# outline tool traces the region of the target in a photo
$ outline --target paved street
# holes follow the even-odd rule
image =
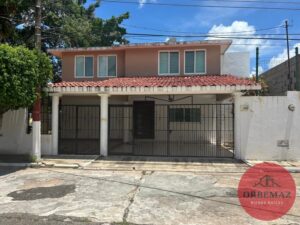
[[[130,171],[112,170],[97,170],[92,167],[88,170],[80,169],[60,169],[56,168],[22,169],[18,170],[10,168],[0,167],[0,225],[23,225],[27,224],[52,225],[86,224],[90,225],[101,224],[202,224],[208,225],[213,224],[237,224],[242,225],[255,224],[300,224],[300,199],[298,194],[294,207],[290,210],[289,214],[278,220],[270,222],[262,222],[248,216],[240,206],[237,197],[236,189],[240,178],[243,172],[248,167],[243,164],[236,165],[232,163],[220,164],[214,167],[210,166],[197,167],[197,172],[142,171],[134,170]],[[300,194],[300,173],[292,174],[297,184],[297,190]]]

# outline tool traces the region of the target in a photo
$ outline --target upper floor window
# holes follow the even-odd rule
[[[159,75],[164,75],[179,74],[179,52],[160,52],[159,55]]]
[[[98,59],[98,77],[115,77],[117,74],[117,60],[116,56],[99,56]]]
[[[76,73],[76,77],[80,78],[87,77],[93,77],[93,56],[77,56],[75,57]]]
[[[194,51],[185,51],[185,74],[205,74],[206,72],[206,54],[205,50],[196,50]]]

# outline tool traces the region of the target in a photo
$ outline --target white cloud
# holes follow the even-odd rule
[[[149,2],[154,3],[158,1],[156,0],[139,0],[139,8],[142,8],[143,7],[145,3]]]
[[[256,28],[253,26],[248,24],[248,22],[244,21],[235,21],[231,24],[232,25],[226,26],[222,24],[218,25],[214,25],[209,31],[208,34],[212,35],[231,36],[253,37],[253,35],[260,37],[260,36],[256,34]],[[255,49],[259,46],[261,50],[264,50],[270,47],[269,45],[269,41],[265,40],[255,39],[233,39],[233,42],[231,46],[228,51],[237,52],[250,52],[252,58],[255,54]],[[210,37],[209,36],[208,40],[213,40],[220,39],[222,38]]]
[[[276,56],[272,57],[268,64],[268,67],[271,68],[272,68],[284,62],[288,59],[287,53],[287,49],[286,47],[283,51]],[[296,47],[300,48],[300,43],[295,44],[293,47],[290,48],[290,56],[291,58],[295,56],[295,49]]]

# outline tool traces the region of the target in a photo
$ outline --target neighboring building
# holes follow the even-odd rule
[[[249,77],[250,71],[250,56],[249,52],[227,52],[223,55],[222,59],[221,64],[222,62],[222,67],[221,74],[233,74],[238,76],[242,76],[246,78]]]
[[[42,154],[46,155],[69,154],[92,154],[105,156],[119,154],[154,156],[188,156],[211,157],[234,157],[234,105],[233,94],[249,90],[259,90],[261,86],[248,79],[242,78],[250,74],[223,74],[223,71],[246,71],[247,65],[240,65],[245,69],[233,68],[227,68],[226,63],[230,62],[226,57],[226,52],[232,41],[219,41],[176,42],[136,44],[123,45],[110,47],[51,49],[49,53],[62,59],[62,82],[50,85],[47,90],[51,99],[48,104],[44,104],[42,124]],[[4,130],[7,125],[4,118]]]
[[[286,95],[288,89],[289,83],[290,85],[290,90],[288,91],[292,91],[296,90],[296,83],[297,79],[296,78],[298,73],[299,80],[300,79],[299,72],[300,65],[300,61],[298,58],[298,67],[296,65],[296,57],[294,57],[290,59],[290,63],[291,71],[290,80],[289,82],[288,75],[288,61],[286,61],[272,68],[265,72],[260,75],[263,78],[267,85],[269,90],[269,94],[273,96],[277,96]],[[298,68],[298,72],[297,73],[297,68]]]

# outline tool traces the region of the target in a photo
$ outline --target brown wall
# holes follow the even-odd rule
[[[186,50],[201,49],[206,50],[206,70],[207,74],[220,74],[220,68],[221,64],[220,59],[221,57],[220,46],[201,46],[199,47],[179,47],[167,49],[168,48],[158,48],[136,49],[131,49],[123,50],[94,52],[88,53],[84,52],[68,53],[64,53],[62,57],[62,79],[65,81],[71,81],[78,80],[82,81],[89,80],[98,80],[101,78],[97,78],[97,57],[100,55],[110,55],[117,54],[117,73],[118,77],[127,76],[154,76],[158,75],[158,55],[159,51],[178,50],[180,53],[180,75],[184,75],[184,51]],[[76,55],[94,55],[94,78],[75,78],[74,68],[75,58]]]
[[[67,53],[63,53],[62,58],[62,77],[63,81],[75,81],[73,80],[82,81],[98,80],[101,78],[97,78],[97,64],[98,56],[105,55],[117,55],[117,75],[120,76],[124,76],[125,72],[125,52],[123,51],[110,51],[102,52],[104,51],[100,52],[93,52],[89,53],[85,52]],[[93,56],[94,58],[94,77],[92,78],[75,78],[75,56],[79,55]]]

